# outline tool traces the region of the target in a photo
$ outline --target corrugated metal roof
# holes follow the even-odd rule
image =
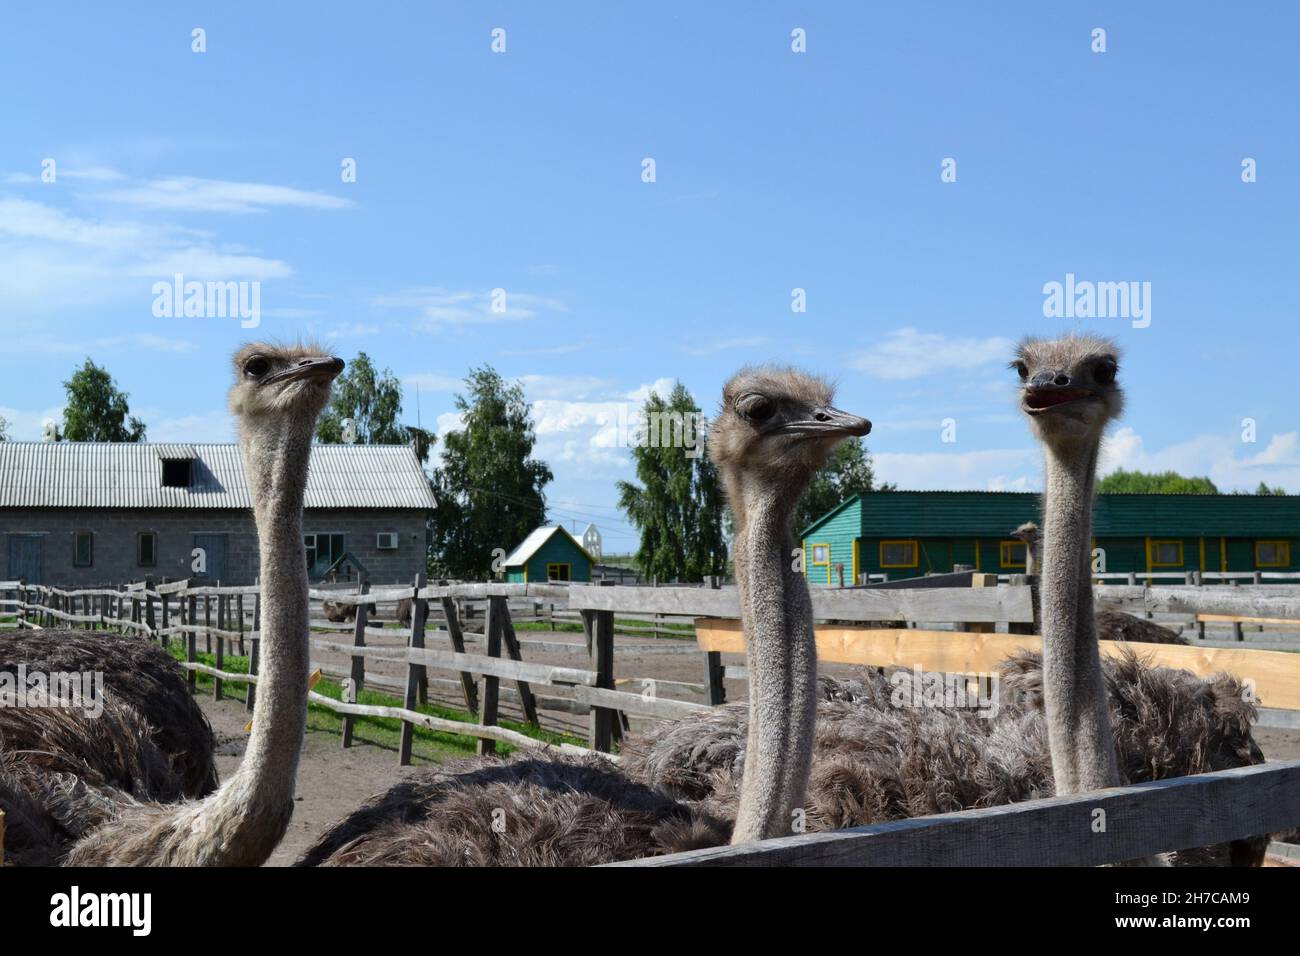
[[[1300,532],[1300,496],[1210,494],[1098,494],[1094,509],[1094,536],[1219,536],[1294,535]],[[900,491],[869,493],[850,498],[804,530],[803,537],[809,536],[846,507],[857,507],[864,535],[875,537],[974,537],[1006,534],[1025,520],[1041,521],[1041,495],[1034,493],[996,492],[922,492]]]
[[[0,507],[243,509],[252,507],[238,444],[201,444],[95,443],[72,442],[0,442]],[[411,447],[404,445],[328,445],[313,445],[305,497],[305,508],[378,508],[432,510],[436,506],[429,484]],[[162,487],[162,460],[166,457],[193,457],[191,486],[187,488]]]

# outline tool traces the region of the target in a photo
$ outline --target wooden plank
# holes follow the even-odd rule
[[[661,719],[681,719],[709,709],[709,705],[666,698],[650,697],[622,691],[578,685],[572,688],[573,700],[593,706],[592,717],[600,710],[619,711],[638,716]]]
[[[1032,605],[1028,589],[1004,587],[979,589],[966,587],[910,590],[840,589],[819,588],[812,591],[814,616],[820,619],[848,620],[1021,622],[1032,621]],[[687,614],[699,617],[735,618],[740,611],[735,588],[722,589],[675,587],[647,588],[570,585],[569,606],[574,609],[617,611],[625,615],[663,613]]]
[[[1264,624],[1300,627],[1300,619],[1257,617],[1249,617],[1219,614],[1196,614],[1197,623],[1213,623]]]
[[[418,650],[424,648],[425,626],[427,611],[427,600],[412,597],[411,624],[408,636],[408,648]],[[403,707],[409,711],[414,711],[422,682],[427,686],[427,678],[424,665],[413,662],[408,663],[403,702]],[[409,765],[411,757],[413,737],[413,723],[403,720],[400,731],[399,746],[399,766]],[[420,571],[414,581],[413,595],[418,594],[420,587],[425,584],[425,573]]]
[[[446,633],[455,653],[463,654],[465,650],[465,643],[455,599],[448,595],[439,599],[446,622]],[[462,671],[460,677],[467,709],[471,713],[476,713],[478,709],[477,687],[472,674],[467,671]]]
[[[1300,826],[1300,760],[1239,768],[1124,787],[829,832],[802,835],[644,859],[616,865],[663,866],[1092,866],[1152,856],[1158,853],[1225,842]],[[1105,819],[1105,831],[1096,832],[1093,821]]]
[[[614,649],[613,632],[614,615],[612,611],[583,611],[583,624],[596,675],[595,686],[614,691],[613,658]],[[604,752],[612,751],[616,712],[604,707],[595,707],[590,716],[590,742],[592,749]],[[615,588],[597,588],[607,591]]]
[[[499,678],[493,675],[485,676],[481,702],[479,723],[486,726],[495,726],[498,720],[499,700]],[[502,627],[498,607],[495,599],[488,603],[487,614],[484,631],[487,643],[487,655],[496,659],[500,656]],[[477,742],[476,751],[481,756],[495,753],[495,739],[490,737],[480,737]]]
[[[498,603],[499,612],[501,616],[502,636],[504,646],[510,659],[518,662],[522,661],[519,642],[515,633],[508,605],[504,598],[494,598]],[[521,700],[526,722],[538,726],[537,710],[531,689],[526,681],[518,680],[515,685]]]
[[[559,686],[595,683],[596,676],[593,671],[543,664],[513,661],[476,654],[461,654],[433,649],[414,649],[402,647],[368,647],[360,648],[316,638],[310,642],[314,648],[351,654],[361,659],[370,658],[406,663],[413,661],[429,667],[488,675],[496,678]]]
[[[364,582],[360,589],[362,600],[357,603],[357,609],[354,625],[354,636],[353,641],[354,649],[365,647],[365,635],[368,612],[368,601],[364,600],[369,590],[368,582]],[[364,683],[364,658],[354,655],[351,660],[349,685],[354,702]],[[353,727],[353,718],[345,712],[342,723],[342,747],[347,748],[351,746]]]
[[[884,667],[920,667],[928,671],[963,674],[995,672],[999,663],[1020,648],[1041,652],[1041,638],[1036,635],[987,634],[907,629],[876,629],[817,626],[816,633],[819,660]],[[1118,657],[1128,648],[1137,651],[1150,665],[1184,669],[1204,678],[1223,671],[1249,682],[1260,703],[1275,708],[1300,711],[1300,655],[1286,652],[1245,649],[1103,641],[1098,643],[1104,655]],[[701,650],[741,654],[746,650],[739,620],[700,622],[696,627]]]

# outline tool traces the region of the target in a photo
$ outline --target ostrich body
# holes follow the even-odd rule
[[[254,505],[262,576],[262,662],[255,722],[242,765],[223,786],[204,800],[167,804],[145,802],[120,793],[106,819],[77,842],[61,861],[67,865],[255,866],[263,863],[283,836],[292,813],[294,786],[306,715],[309,630],[306,568],[302,554],[302,507],[314,422],[328,399],[330,383],[344,365],[341,360],[310,349],[248,345],[235,355],[236,384],[230,392],[231,411],[239,418],[241,451]]]
[[[1020,406],[1045,450],[1046,478],[1043,563],[1040,570],[1045,710],[1056,792],[1063,796],[1122,784],[1111,733],[1095,626],[1091,578],[1091,518],[1098,453],[1105,426],[1122,412],[1123,394],[1116,382],[1118,354],[1113,343],[1091,336],[1072,336],[1050,341],[1030,339],[1022,343],[1012,364],[1022,381]]]
[[[1107,610],[1095,614],[1098,640],[1188,645],[1188,641],[1175,631],[1126,612]],[[1024,542],[1026,549],[1026,576],[1034,575],[1039,564],[1038,554],[1041,538],[1037,524],[1027,521],[1012,532],[1012,536]],[[1033,591],[1035,621],[1041,621],[1038,590]]]
[[[910,701],[909,671],[897,671],[888,677],[864,667],[860,681],[820,680],[816,742],[807,799],[807,830],[817,832],[1048,797],[1055,793],[1043,705],[1041,655],[1023,650],[1000,664],[1000,708],[990,717],[970,707],[898,706],[897,696]],[[1203,679],[1185,671],[1148,665],[1128,652],[1103,663],[1115,747],[1125,774],[1134,783],[1257,764],[1265,759],[1250,734],[1255,712],[1237,678],[1222,674]],[[662,723],[626,741],[622,767],[630,775],[697,804],[700,813],[726,819],[735,812],[744,768],[748,717],[744,704],[732,704],[678,721]],[[1178,852],[1172,861],[1179,864],[1258,864],[1267,837]]]
[[[738,842],[790,833],[793,809],[802,806],[810,763],[817,700],[815,647],[810,602],[804,577],[794,570],[795,543],[788,522],[800,493],[835,445],[849,435],[866,435],[871,423],[831,407],[831,389],[820,380],[789,369],[760,368],[741,371],[724,389],[722,410],[709,435],[710,453],[720,469],[736,519],[736,563],[751,680],[746,768],[730,840]],[[719,844],[727,840],[727,820],[633,777],[597,757],[576,758],[517,755],[508,761],[469,759],[396,785],[326,831],[297,865],[573,865],[616,861]]]

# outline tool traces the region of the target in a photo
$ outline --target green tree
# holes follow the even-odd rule
[[[507,384],[491,366],[471,370],[466,379],[466,395],[457,395],[454,403],[462,418],[462,427],[445,435],[441,466],[433,473],[432,486],[438,505],[433,516],[433,541],[428,570],[432,576],[484,581],[492,576],[493,549],[509,551],[546,518],[544,488],[554,477],[547,463],[531,458],[536,439],[530,408],[519,383]]]
[[[1254,494],[1259,495],[1286,495],[1287,493],[1282,486],[1273,487],[1268,486],[1265,482],[1261,481]]]
[[[364,352],[360,352],[335,381],[330,404],[322,414],[317,426],[316,437],[321,443],[343,443],[343,421],[350,418],[355,424],[357,444],[403,444],[414,441],[417,456],[421,462],[427,462],[430,450],[436,441],[436,436],[425,430],[400,424],[398,420],[402,409],[400,382],[388,367],[378,374],[370,357]]]
[[[1096,489],[1098,493],[1216,494],[1218,490],[1210,478],[1201,476],[1185,477],[1173,471],[1150,473],[1119,469],[1099,480]]]
[[[63,414],[62,439],[70,441],[140,442],[145,439],[145,425],[138,419],[129,415],[128,395],[120,391],[107,371],[87,358],[83,366],[75,371],[70,379],[63,383],[67,394],[67,402]]]
[[[643,408],[644,421],[650,423],[651,441],[639,442],[632,452],[639,484],[618,482],[619,505],[640,533],[640,544],[634,560],[643,576],[664,581],[701,581],[705,575],[724,574],[728,560],[724,527],[725,501],[715,466],[703,451],[703,440],[697,440],[693,449],[671,440],[675,434],[690,436],[690,429],[674,431],[674,424],[699,421],[700,409],[686,388],[678,382],[667,400],[653,393]]]
[[[8,439],[8,431],[9,423],[0,415],[0,442],[7,441]]]
[[[857,494],[875,491],[891,491],[895,488],[888,484],[877,487],[870,455],[862,438],[853,438],[840,443],[830,455],[825,466],[815,475],[797,504],[793,520],[793,530],[796,535],[848,498]]]

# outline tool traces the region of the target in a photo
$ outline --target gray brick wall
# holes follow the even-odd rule
[[[16,550],[10,540],[17,535],[40,536],[40,583],[55,586],[85,587],[100,584],[119,584],[151,576],[158,580],[191,577],[191,554],[196,534],[224,534],[227,552],[224,584],[250,584],[257,578],[257,534],[250,512],[185,510],[157,511],[131,510],[80,511],[69,509],[0,509],[0,580],[18,576],[10,561]],[[307,510],[304,515],[304,533],[343,533],[345,546],[366,566],[373,584],[407,583],[425,566],[425,512],[386,510]],[[137,534],[148,531],[157,533],[157,566],[143,567],[137,563]],[[93,532],[93,564],[89,567],[73,567],[74,538],[77,531]],[[380,551],[376,547],[376,533],[397,532],[398,548]]]

